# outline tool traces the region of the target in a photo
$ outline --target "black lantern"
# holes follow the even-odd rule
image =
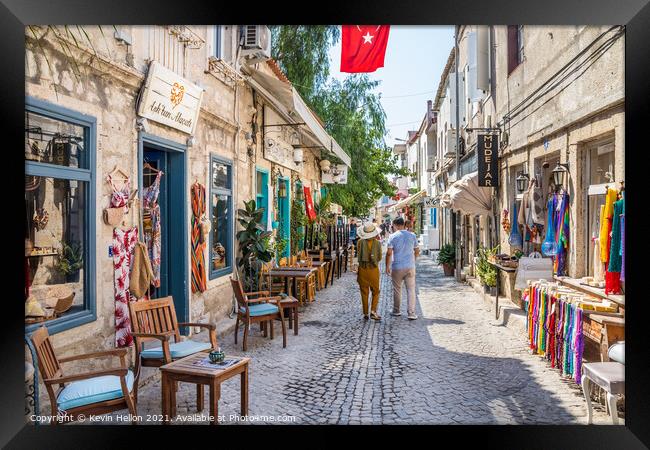
[[[556,190],[560,190],[564,186],[566,186],[566,178],[568,171],[568,164],[562,164],[558,163],[556,167],[552,170],[552,174],[554,185],[555,183]]]
[[[286,188],[286,184],[284,181],[280,180],[279,179],[278,193],[278,197],[283,198],[285,198],[287,195]]]
[[[516,184],[517,190],[520,194],[521,193],[526,190],[529,180],[530,180],[529,175],[521,171],[519,175],[516,179]]]

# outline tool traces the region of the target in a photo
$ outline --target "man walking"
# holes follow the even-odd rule
[[[400,309],[401,305],[402,283],[406,284],[408,303],[408,319],[413,320],[417,320],[416,309],[415,282],[415,260],[419,255],[419,251],[417,238],[415,234],[405,229],[405,222],[403,218],[396,218],[393,222],[393,226],[396,231],[390,235],[387,245],[386,262],[386,274],[391,275],[393,290],[393,301],[394,303],[392,315],[397,316],[401,315]]]

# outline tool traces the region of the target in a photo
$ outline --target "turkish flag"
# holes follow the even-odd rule
[[[342,25],[342,37],[341,72],[355,73],[368,72],[374,72],[378,68],[384,66],[384,58],[386,50],[389,33],[389,25]]]
[[[305,186],[304,189],[304,194],[306,210],[306,214],[308,218],[310,221],[314,221],[316,218],[316,212],[315,212],[312,198],[310,190],[310,188]]]

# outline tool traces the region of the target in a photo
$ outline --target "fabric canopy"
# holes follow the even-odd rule
[[[410,196],[396,203],[388,208],[389,211],[395,211],[400,209],[418,200],[424,196],[426,196],[427,190],[422,190],[417,193]]]
[[[314,141],[333,154],[349,167],[351,163],[350,157],[327,132],[313,113],[290,83],[285,82],[252,68],[247,68],[251,73],[252,83],[260,87],[274,98],[269,98],[270,101],[276,100],[288,113],[288,115],[296,119],[295,122],[304,122],[305,126],[311,134]]]
[[[449,187],[446,192],[441,195],[440,202],[441,206],[447,208],[454,210],[459,210],[465,214],[488,215],[492,213],[492,188],[478,186],[478,172],[474,172],[464,176]]]

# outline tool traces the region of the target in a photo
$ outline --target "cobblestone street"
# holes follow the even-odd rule
[[[468,286],[457,283],[452,277],[443,277],[442,270],[424,255],[418,261],[418,320],[390,316],[392,301],[389,278],[382,274],[382,292],[379,310],[382,322],[363,321],[355,275],[346,273],[330,287],[318,293],[316,301],[303,309],[298,337],[289,332],[287,349],[282,349],[282,335],[276,332],[275,340],[262,337],[258,327],[252,330],[246,355],[251,357],[249,415],[263,419],[267,416],[294,416],[294,423],[361,424],[586,424],[586,410],[581,391],[573,380],[564,379],[540,357],[529,354],[524,336],[506,327],[490,325],[490,307]],[[237,376],[222,385],[219,413],[227,418],[239,413],[239,381]],[[160,385],[158,380],[142,388],[139,395],[138,414],[160,414]],[[194,385],[180,383],[178,397],[178,413],[190,416],[196,414]],[[242,355],[241,342],[236,346],[230,333],[221,343],[228,355]],[[595,405],[594,423],[611,423],[602,407]],[[252,423],[273,421],[267,418]]]

